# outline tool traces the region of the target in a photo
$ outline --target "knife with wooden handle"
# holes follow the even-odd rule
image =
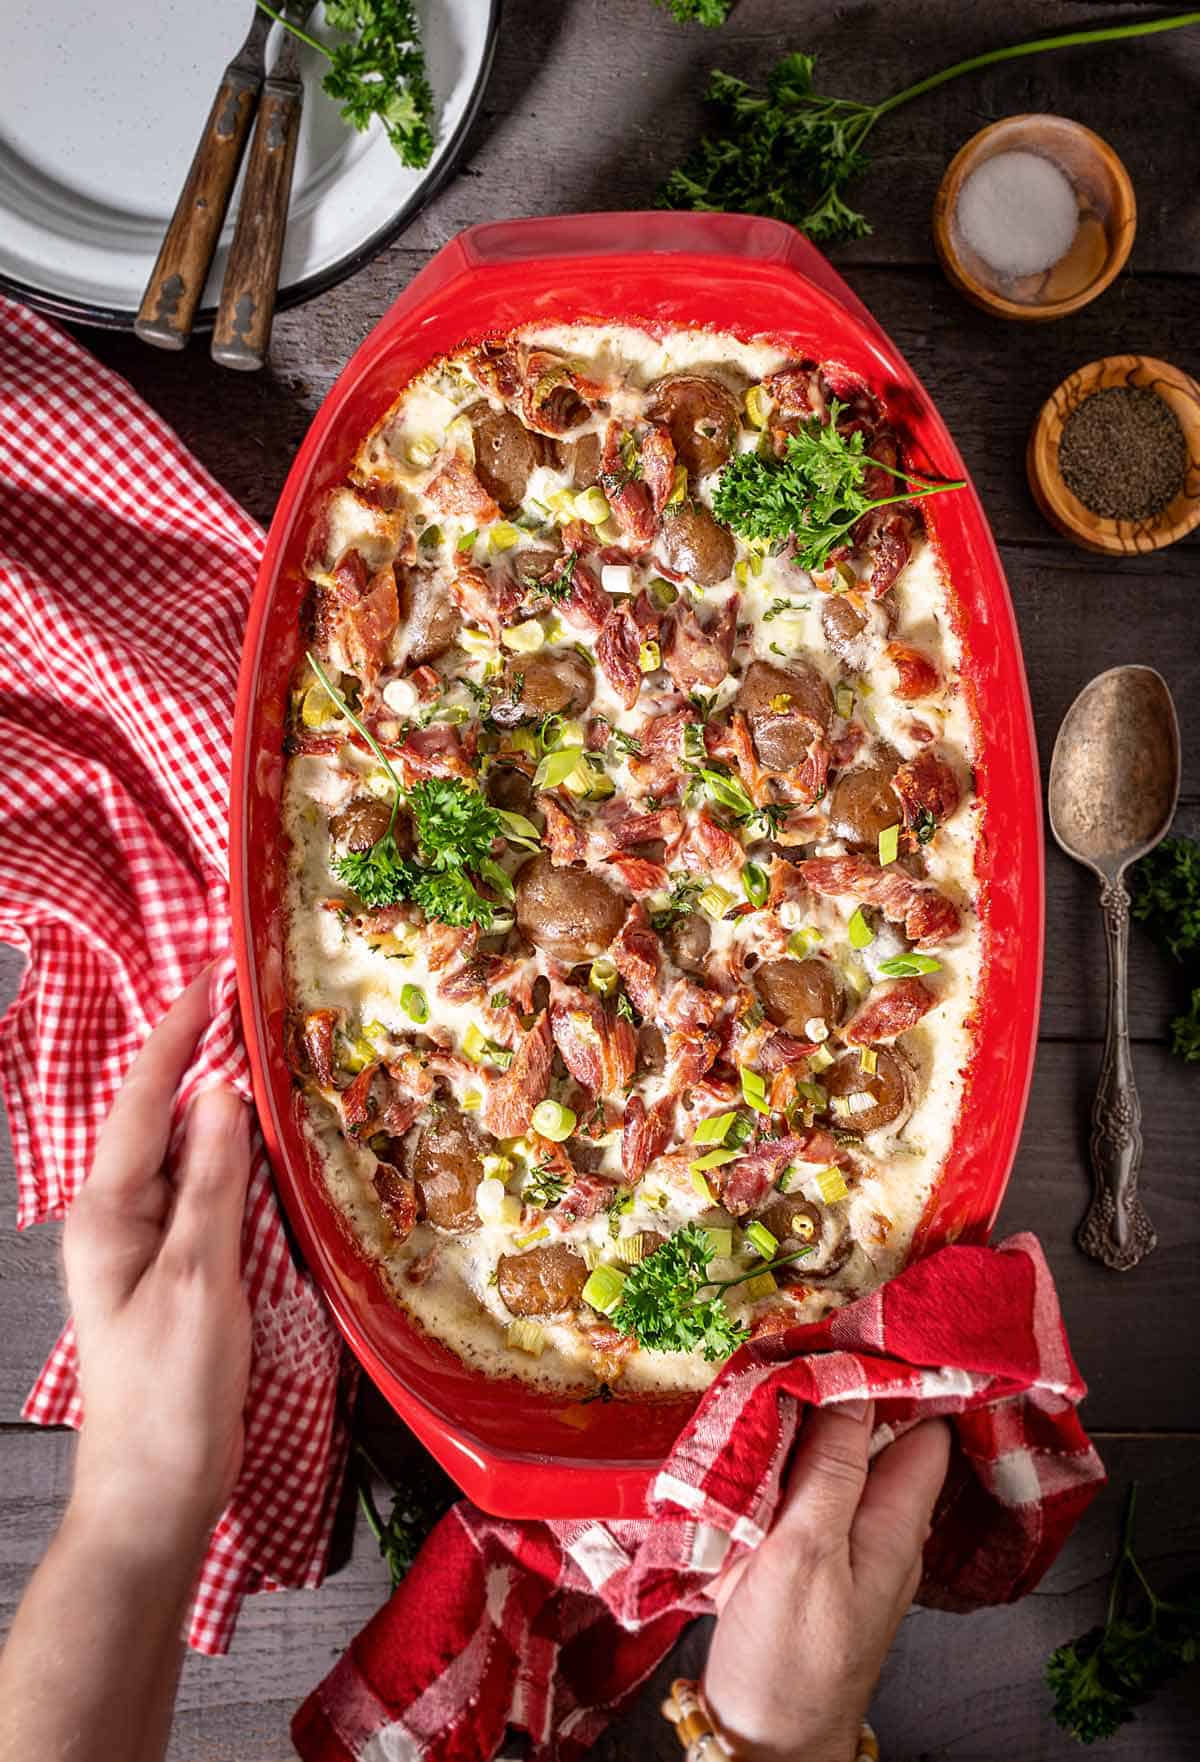
[[[253,23],[240,50],[227,66],[140,305],[133,329],[148,344],[171,350],[182,350],[189,338],[248,137],[265,71],[264,50],[273,20],[256,6]]]
[[[299,75],[299,45],[297,37],[288,31],[264,87],[211,343],[211,358],[225,366],[247,372],[264,366],[269,348],[303,101],[303,85]],[[287,7],[287,19],[301,25],[312,9],[313,0],[303,0]]]

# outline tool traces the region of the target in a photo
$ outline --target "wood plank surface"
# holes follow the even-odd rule
[[[1185,735],[1183,831],[1200,834],[1200,749],[1191,706],[1200,693],[1200,534],[1161,555],[1119,564],[1072,550],[1042,523],[1024,483],[1024,442],[1039,405],[1071,368],[1114,350],[1144,350],[1200,374],[1200,214],[1191,173],[1200,72],[1200,29],[1153,38],[1134,48],[1077,50],[969,75],[891,116],[872,138],[873,168],[854,194],[876,227],[871,237],[830,253],[927,385],[969,465],[1000,543],[1020,626],[1044,777],[1057,722],[1079,688],[1101,668],[1133,659],[1159,667],[1176,693]],[[1026,1126],[997,1231],[1036,1230],[1055,1274],[1074,1350],[1092,1389],[1085,1410],[1114,1479],[1040,1590],[1017,1607],[962,1619],[919,1610],[907,1619],[885,1672],[875,1714],[890,1761],[1055,1762],[1078,1751],[1051,1723],[1040,1673],[1047,1650],[1099,1619],[1121,1487],[1133,1475],[1144,1481],[1142,1552],[1167,1580],[1200,1554],[1200,1448],[1194,1392],[1200,1297],[1195,1145],[1200,1138],[1200,1075],[1166,1053],[1165,1022],[1184,1002],[1181,976],[1134,927],[1129,1005],[1147,1134],[1143,1186],[1161,1246],[1140,1270],[1118,1278],[1083,1260],[1071,1238],[1086,1201],[1087,1120],[1103,1028],[1104,954],[1093,880],[1050,846],[1047,857],[1047,937],[1041,1040]],[[346,359],[430,254],[463,226],[516,214],[643,208],[701,131],[706,73],[714,64],[757,81],[787,48],[816,53],[820,90],[875,99],[962,56],[1039,34],[1147,16],[1152,9],[1069,0],[905,0],[739,0],[724,32],[679,27],[649,0],[508,0],[493,76],[461,170],[398,244],[341,287],[277,320],[271,365],[260,375],[232,375],[212,365],[203,339],[178,357],[148,350],[123,335],[80,332],[83,342],[130,380],[228,489],[264,524],[309,421]],[[946,284],[933,259],[928,219],[939,177],[955,149],[987,120],[1019,110],[1050,109],[1083,119],[1122,153],[1136,185],[1140,222],[1129,271],[1086,311],[1048,326],[1005,325],[969,308]],[[318,1591],[250,1600],[228,1659],[187,1661],[171,1750],[173,1762],[282,1762],[290,1714],[385,1596],[386,1571],[360,1525],[347,1563]],[[63,1507],[72,1441],[18,1425],[19,1405],[62,1321],[56,1226],[16,1235],[7,1138],[0,1138],[0,1632]],[[1103,1751],[1114,1762],[1183,1762],[1200,1744],[1200,1677],[1193,1673]],[[671,1671],[698,1672],[707,1638],[700,1623],[633,1709],[596,1748],[594,1762],[679,1754],[655,1707]],[[368,1406],[386,1447],[408,1447],[375,1398]],[[20,963],[0,948],[0,1005],[11,997]]]

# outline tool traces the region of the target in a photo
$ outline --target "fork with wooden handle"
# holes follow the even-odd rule
[[[273,20],[256,6],[253,23],[240,50],[227,66],[140,305],[133,329],[143,341],[165,349],[182,350],[189,338],[247,140],[263,78],[265,45]]]
[[[260,369],[266,361],[272,328],[303,100],[303,86],[299,74],[299,39],[289,30],[263,87],[258,117],[211,343],[211,358],[227,367],[248,371]],[[301,25],[312,9],[312,0],[302,0],[287,7],[287,20]]]

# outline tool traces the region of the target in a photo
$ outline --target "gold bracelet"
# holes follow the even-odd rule
[[[737,1762],[737,1752],[717,1730],[698,1683],[678,1678],[672,1685],[670,1695],[662,1705],[663,1716],[674,1726],[686,1762]],[[855,1762],[879,1762],[880,1752],[877,1739],[871,1727],[864,1721],[861,1726]]]

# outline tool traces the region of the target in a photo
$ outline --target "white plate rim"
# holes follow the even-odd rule
[[[466,140],[479,112],[492,68],[498,41],[503,0],[490,0],[483,52],[475,80],[458,123],[434,166],[393,216],[357,246],[321,270],[278,288],[276,311],[295,307],[325,292],[356,273],[395,240],[440,191],[457,168]],[[14,278],[0,270],[0,292],[60,321],[119,331],[132,331],[138,308],[100,305],[56,292],[51,288]],[[193,326],[194,331],[211,330],[217,312],[215,304],[198,309]]]

